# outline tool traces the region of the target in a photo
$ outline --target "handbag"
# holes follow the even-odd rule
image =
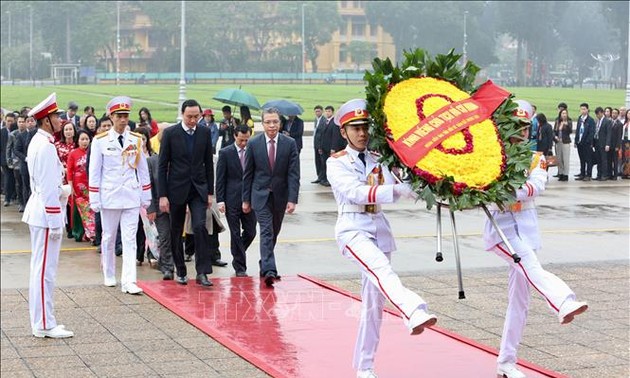
[[[557,157],[552,155],[546,157],[547,166],[549,167],[553,167],[557,166]]]

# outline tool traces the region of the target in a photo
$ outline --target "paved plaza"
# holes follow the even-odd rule
[[[0,209],[1,307],[1,377],[137,376],[263,377],[267,375],[148,297],[122,294],[119,288],[103,287],[98,254],[87,244],[64,239],[60,260],[55,298],[57,320],[76,333],[74,338],[61,340],[38,339],[31,336],[27,306],[30,247],[28,228],[22,222],[15,206]],[[543,242],[539,257],[545,268],[565,280],[581,300],[589,301],[590,309],[571,324],[562,326],[537,293],[532,293],[533,300],[519,356],[525,360],[572,377],[628,377],[630,373],[630,282],[629,265],[630,181],[586,182],[560,182],[551,177],[547,190],[537,201]],[[457,283],[448,216],[443,218],[445,262],[435,263],[435,210],[426,211],[422,203],[402,202],[385,208],[397,238],[398,250],[393,257],[393,268],[400,273],[404,284],[424,298],[438,318],[437,326],[498,349],[507,297],[507,268],[502,260],[483,250],[480,232],[485,221],[483,211],[473,210],[456,213],[459,235],[466,300],[457,299]],[[306,137],[301,157],[302,171],[300,201],[295,214],[286,217],[276,253],[279,271],[284,275],[307,274],[356,293],[361,284],[355,267],[341,256],[333,239],[336,208],[330,189],[309,183],[314,177],[312,138]],[[257,275],[258,246],[257,239],[250,249],[248,259],[249,275]],[[139,280],[158,280],[162,275],[145,265],[138,268]],[[230,261],[228,232],[220,236],[223,260]],[[230,277],[234,272],[227,268],[216,268],[212,277]],[[386,358],[388,351],[381,350],[378,358]]]

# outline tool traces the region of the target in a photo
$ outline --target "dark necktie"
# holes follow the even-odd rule
[[[239,157],[242,169],[244,170],[245,166],[245,150],[243,149],[242,148],[239,152]]]
[[[360,152],[358,155],[359,158],[362,162],[364,166],[366,166],[365,155],[365,153],[364,152]]]
[[[275,164],[275,140],[271,139],[270,138],[269,144],[268,157],[271,170],[272,172]]]
[[[192,136],[194,134],[195,130],[193,129],[188,129],[187,131],[188,135]]]
[[[123,147],[123,135],[119,135],[118,140],[121,147]]]

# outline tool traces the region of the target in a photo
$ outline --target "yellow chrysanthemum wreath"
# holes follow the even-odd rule
[[[526,144],[510,144],[509,137],[518,133],[521,127],[512,113],[516,106],[509,97],[494,113],[491,118],[472,125],[450,136],[418,161],[415,167],[405,167],[388,143],[399,139],[414,125],[446,105],[469,98],[476,90],[473,84],[478,68],[470,61],[462,69],[458,63],[460,56],[452,53],[437,56],[433,59],[419,49],[412,52],[405,52],[401,67],[394,67],[390,60],[375,59],[373,63],[374,72],[365,74],[368,109],[374,120],[370,132],[372,148],[380,152],[382,161],[391,167],[395,166],[409,172],[415,189],[426,202],[429,209],[437,201],[447,202],[454,209],[470,208],[483,203],[496,203],[500,205],[513,201],[515,189],[521,186],[526,179],[525,174],[531,155],[529,148]]]

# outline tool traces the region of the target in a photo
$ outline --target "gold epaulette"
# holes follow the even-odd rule
[[[142,134],[135,132],[130,131],[130,134],[138,138],[142,138]]]
[[[347,153],[347,151],[345,150],[341,150],[331,155],[331,157],[336,158],[338,158],[346,155]]]
[[[106,131],[101,133],[100,133],[95,136],[95,138],[100,139],[106,136],[109,133]]]
[[[530,166],[530,172],[534,169],[539,166],[540,161],[543,154],[542,152],[535,152]]]

